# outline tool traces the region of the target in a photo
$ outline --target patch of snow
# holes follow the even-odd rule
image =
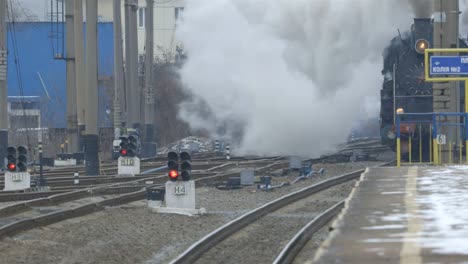
[[[424,224],[421,243],[423,247],[431,248],[435,252],[442,254],[461,254],[468,255],[468,243],[465,242],[468,235],[468,206],[466,202],[468,199],[468,166],[447,166],[444,170],[440,171],[429,169],[423,171],[429,174],[419,180],[419,192],[417,197],[417,201],[420,205],[420,216],[425,219]]]
[[[363,227],[360,229],[365,230],[374,230],[391,229],[404,229],[407,227],[404,225],[383,225],[379,226],[375,226]]]

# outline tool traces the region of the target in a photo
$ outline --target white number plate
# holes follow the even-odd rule
[[[121,159],[121,166],[134,166],[134,160],[132,159]]]
[[[19,182],[23,181],[24,177],[25,176],[21,173],[16,173],[12,175],[11,178],[13,182]]]
[[[173,188],[173,191],[174,195],[186,195],[186,189],[185,185],[179,184],[177,185]]]

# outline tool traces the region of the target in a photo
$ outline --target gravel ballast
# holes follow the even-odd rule
[[[234,190],[219,190],[211,186],[197,187],[197,205],[207,209],[208,215],[190,217],[181,215],[159,214],[152,212],[146,205],[146,201],[140,201],[118,207],[110,208],[103,211],[82,217],[68,220],[39,229],[30,230],[13,237],[2,240],[0,244],[0,251],[1,263],[167,263],[199,239],[223,224],[261,205],[294,191],[331,177],[375,165],[381,162],[359,162],[342,164],[314,164],[315,171],[323,167],[326,172],[323,176],[315,175],[311,179],[289,186],[269,191],[256,190],[255,186]],[[332,191],[323,198],[330,202],[338,201],[350,192],[342,190],[337,187],[338,191]],[[273,177],[273,184],[295,180],[296,176]],[[301,219],[299,225],[303,224]]]

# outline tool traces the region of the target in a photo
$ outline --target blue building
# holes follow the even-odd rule
[[[54,44],[58,40],[53,38],[53,25],[49,22],[16,22],[14,26],[9,25],[8,29],[8,96],[40,96],[42,121],[44,127],[66,128],[66,64],[64,60],[53,59],[58,47]],[[104,127],[112,127],[111,119],[113,80],[113,27],[111,22],[98,24],[98,45],[99,97],[99,126]],[[81,87],[79,92],[84,92]]]

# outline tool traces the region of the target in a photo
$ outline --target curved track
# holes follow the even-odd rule
[[[252,232],[256,234],[251,236],[258,239],[258,232],[250,230],[243,232],[244,227],[254,229],[268,222],[264,220],[266,215],[272,214],[279,209],[286,207],[307,198],[312,195],[358,178],[365,170],[359,170],[354,172],[335,177],[321,182],[282,197],[255,209],[227,223],[204,237],[195,243],[171,262],[172,264],[191,263],[215,263],[220,260],[212,260],[213,254],[207,254],[222,243],[226,239],[232,239],[236,244],[235,240],[246,239]],[[238,252],[236,249],[229,246],[219,247],[216,254],[220,256],[220,249],[224,255],[225,259],[231,261],[241,261],[241,259],[233,259],[234,256],[243,258],[243,254]],[[262,251],[258,241],[248,242],[242,241],[244,247],[246,243],[253,243],[251,249],[254,245],[260,251]],[[270,241],[278,241],[270,238],[266,238],[260,242],[267,244],[262,246],[267,246]],[[258,263],[263,263],[260,259],[255,259]],[[291,212],[297,209],[293,206]],[[252,251],[247,254],[253,254]],[[389,165],[387,163],[381,165]]]
[[[309,241],[315,233],[328,223],[330,220],[337,216],[342,209],[345,205],[345,201],[341,201],[331,207],[327,210],[316,217],[304,226],[286,245],[280,253],[273,262],[273,264],[287,264],[292,263],[295,258],[301,250]]]

